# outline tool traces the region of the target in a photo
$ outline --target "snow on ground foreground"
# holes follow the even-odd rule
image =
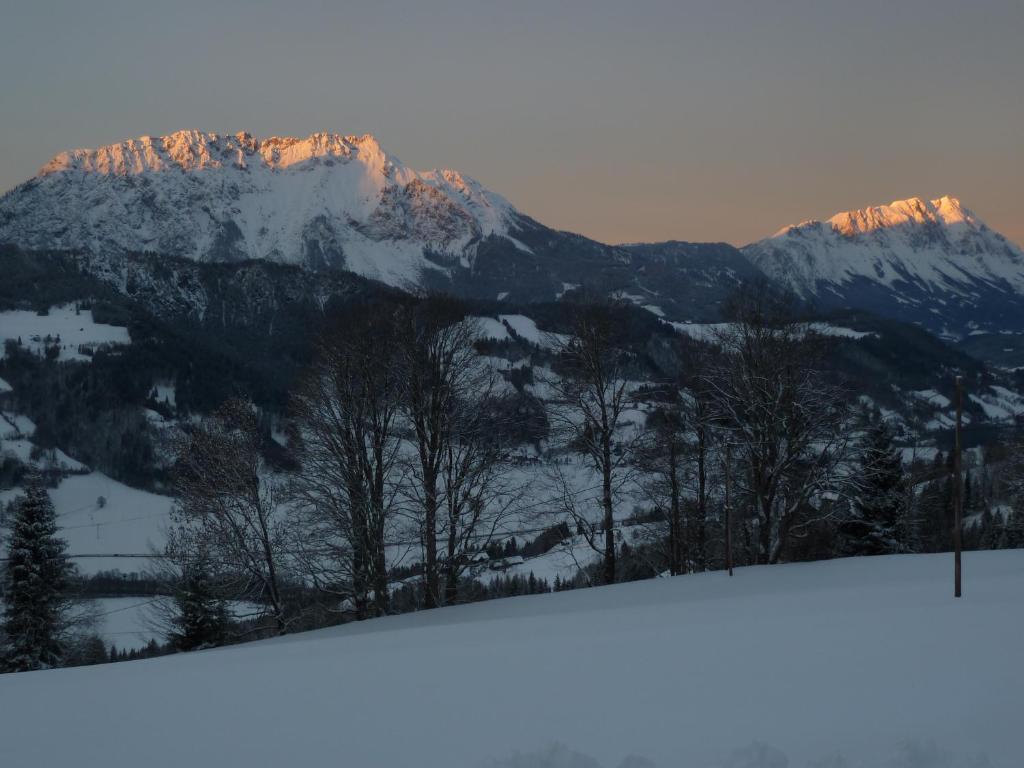
[[[188,765],[518,768],[1015,768],[1021,764],[1024,673],[1019,654],[1024,628],[1024,555],[1024,550],[965,554],[965,598],[952,599],[951,555],[898,556],[739,569],[733,579],[716,573],[488,602],[379,620],[225,649],[113,665],[0,676],[0,742],[4,767],[74,765],[78,768],[159,768]]]

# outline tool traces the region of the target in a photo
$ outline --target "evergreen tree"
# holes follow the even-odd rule
[[[64,666],[79,666],[94,665],[108,662],[107,650],[102,639],[96,635],[90,635],[82,638],[69,649],[68,649],[62,662]]]
[[[986,507],[982,514],[979,525],[980,529],[978,548],[984,550],[998,549],[1004,526],[1003,516],[999,513],[993,514],[990,509]]]
[[[893,444],[892,435],[884,421],[877,419],[868,429],[864,446],[859,458],[860,473],[864,487],[854,506],[854,514],[840,525],[847,553],[855,555],[871,555],[895,553],[907,550],[908,534],[905,507],[904,471],[900,454]]]
[[[931,480],[923,489],[918,504],[920,512],[918,523],[921,550],[925,552],[937,552],[950,551],[952,547],[952,529],[954,522],[954,506],[955,490],[952,475]]]
[[[70,566],[65,553],[66,543],[57,536],[56,517],[52,503],[38,477],[29,480],[25,495],[18,499],[13,516],[8,559],[3,576],[5,603],[3,627],[7,642],[3,658],[3,667],[8,671],[24,671],[54,667],[61,663],[64,652],[61,640],[66,605],[64,595],[70,573]]]
[[[224,642],[228,622],[225,604],[217,595],[212,585],[208,567],[200,560],[186,566],[183,582],[175,597],[177,609],[176,628],[170,638],[172,646],[179,651],[188,651],[217,646]]]
[[[1018,509],[1012,511],[1007,519],[1004,529],[1004,535],[1001,542],[1001,548],[1024,548],[1024,512]]]

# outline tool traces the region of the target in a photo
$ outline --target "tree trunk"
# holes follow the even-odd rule
[[[436,519],[437,511],[436,478],[432,478],[429,482],[425,497],[424,512],[424,535],[423,539],[425,550],[424,595],[424,604],[426,608],[434,608],[438,606],[439,590],[439,577],[437,559],[437,550]]]
[[[791,513],[786,513],[780,518],[778,526],[778,535],[771,549],[768,563],[775,564],[779,562],[782,555],[784,545],[788,537],[792,523],[793,517]]]
[[[287,631],[287,625],[284,614],[283,603],[279,591],[277,580],[276,569],[272,559],[268,561],[269,569],[269,576],[267,584],[268,590],[268,595],[275,620],[278,635],[284,635]]]
[[[455,514],[449,514],[449,532],[447,542],[447,559],[445,571],[445,591],[444,604],[453,605],[457,599],[457,582],[458,576],[456,560],[457,530],[456,530],[457,518]]]
[[[697,512],[695,521],[696,535],[696,560],[697,568],[702,571],[706,569],[706,531],[707,509],[707,491],[706,482],[707,478],[706,455],[707,448],[706,443],[706,431],[702,425],[697,428],[698,448],[697,460],[698,480]]]
[[[669,530],[669,569],[671,575],[677,575],[681,572],[680,561],[680,549],[681,525],[679,479],[678,481],[676,444],[673,438],[670,447],[670,456],[669,477],[671,493],[671,500]]]
[[[385,516],[384,465],[384,452],[381,441],[374,447],[374,467],[372,493],[373,521],[370,552],[371,581],[374,592],[374,609],[377,616],[387,615],[389,605],[389,591],[385,544]]]
[[[607,430],[603,436],[602,491],[602,498],[605,535],[605,545],[603,569],[604,584],[615,584],[616,568],[616,561],[612,490],[612,466],[610,436]]]
[[[757,564],[767,564],[770,562],[772,550],[772,524],[771,501],[760,494],[758,500],[759,527],[758,534],[758,553]]]
[[[352,515],[353,537],[352,568],[352,580],[353,598],[357,620],[364,620],[367,615],[367,595],[369,586],[367,578],[368,564],[368,558],[367,545],[368,539],[365,520],[366,514],[361,502],[357,502],[353,507]]]

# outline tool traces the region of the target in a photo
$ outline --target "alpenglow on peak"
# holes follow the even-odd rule
[[[247,132],[223,134],[186,130],[159,137],[144,136],[93,149],[79,149],[58,153],[33,178],[0,197],[0,240],[33,249],[81,249],[114,255],[143,251],[214,262],[259,259],[317,267],[342,268],[396,285],[421,282],[425,273],[446,271],[448,263],[469,265],[480,242],[491,237],[508,237],[521,218],[508,201],[467,176],[452,170],[416,171],[383,150],[375,137],[321,132],[304,137],[257,138]]]

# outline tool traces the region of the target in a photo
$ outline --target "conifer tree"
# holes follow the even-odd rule
[[[217,646],[224,642],[227,626],[227,616],[224,602],[216,594],[211,581],[209,570],[204,562],[200,560],[187,565],[181,588],[175,596],[177,615],[175,619],[176,630],[172,633],[170,639],[174,648],[181,651],[188,651]]]
[[[855,504],[854,516],[842,523],[840,529],[846,541],[847,553],[855,555],[890,554],[906,550],[908,534],[905,511],[904,473],[900,454],[893,444],[891,432],[885,422],[878,418],[869,428],[859,460],[863,489]]]
[[[30,478],[25,494],[16,503],[12,525],[8,558],[3,575],[5,603],[3,626],[6,643],[3,656],[3,668],[7,671],[26,671],[54,667],[61,663],[64,653],[61,637],[66,611],[64,594],[70,573],[70,565],[65,553],[66,542],[58,537],[55,511],[48,494],[38,478]]]
[[[979,525],[978,548],[984,550],[999,549],[1000,538],[1004,527],[1004,523],[1002,515],[998,513],[994,514],[987,506],[982,513]]]
[[[1018,509],[1011,512],[1006,520],[1006,522],[1000,548],[1024,548],[1024,512]]]

